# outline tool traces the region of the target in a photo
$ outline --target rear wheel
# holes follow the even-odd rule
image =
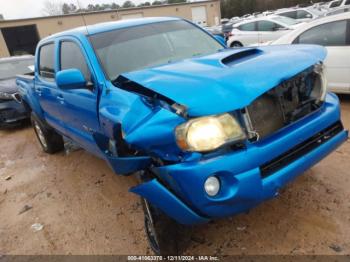
[[[51,154],[61,151],[64,149],[64,144],[62,136],[60,135],[52,129],[47,127],[43,124],[33,115],[31,117],[31,121],[36,135],[41,146],[44,152]]]

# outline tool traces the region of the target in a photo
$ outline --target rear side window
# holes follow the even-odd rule
[[[85,58],[80,48],[76,43],[69,41],[63,41],[62,43],[61,41],[60,58],[60,68],[61,70],[70,69],[79,69],[82,73],[87,81],[91,81],[91,74],[86,62]]]
[[[289,12],[279,13],[278,15],[287,17],[295,19],[297,18],[297,12],[295,11],[291,11]]]
[[[258,24],[258,31],[274,31],[278,29],[279,28],[281,28],[281,26],[273,22],[269,21],[259,21]]]
[[[336,2],[332,2],[329,7],[330,8],[332,8],[337,7],[341,5],[342,1],[334,1]]]
[[[255,24],[255,22],[251,22],[253,23],[249,23],[241,25],[237,28],[239,28],[239,30],[244,31],[256,31]]]
[[[55,61],[54,55],[55,47],[54,43],[50,44],[43,45],[40,49],[39,58],[39,75],[46,79],[51,80],[53,80],[55,77],[54,61]]]
[[[344,5],[350,5],[350,0],[347,0]]]
[[[347,45],[347,19],[342,21],[338,21],[325,24],[317,26],[305,32],[299,36],[295,43],[306,44],[316,44],[324,46],[343,46]]]

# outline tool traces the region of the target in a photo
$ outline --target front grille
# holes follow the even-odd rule
[[[263,179],[269,176],[288,165],[292,162],[312,151],[312,150],[316,148],[327,141],[332,138],[343,130],[343,126],[341,122],[337,122],[326,129],[318,133],[307,140],[291,149],[285,153],[276,158],[271,161],[266,163],[260,167],[261,175]]]
[[[313,71],[310,69],[289,80],[284,82],[275,88],[264,94],[254,101],[251,105],[246,108],[249,117],[250,127],[251,131],[260,139],[270,135],[282,128],[309,114],[317,109],[320,105],[316,103],[316,100],[311,98],[311,94],[315,85],[315,77]]]
[[[13,109],[4,109],[6,110],[1,110],[0,113],[0,121],[6,121],[7,119],[11,119],[16,117],[17,111]]]

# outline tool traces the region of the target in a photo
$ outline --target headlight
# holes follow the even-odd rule
[[[5,100],[12,100],[13,99],[12,94],[11,94],[4,92],[0,92],[0,99]]]
[[[175,131],[177,143],[179,147],[185,151],[208,152],[217,149],[223,145],[229,143],[237,141],[241,141],[246,138],[246,137],[241,127],[238,123],[234,117],[229,114],[217,115],[219,116],[205,117],[197,118],[189,121],[177,127]]]
[[[313,86],[314,84],[312,91],[310,95],[310,97],[315,99],[317,102],[321,102],[325,100],[327,89],[327,80],[325,74],[325,68],[323,64],[321,63],[314,65],[314,73],[315,79],[314,77]]]

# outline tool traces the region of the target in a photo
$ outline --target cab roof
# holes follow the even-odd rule
[[[150,17],[148,18],[140,18],[124,20],[108,22],[100,23],[92,25],[78,27],[76,28],[60,32],[44,38],[41,42],[45,42],[52,39],[63,36],[73,36],[71,35],[80,36],[86,36],[104,32],[131,27],[156,23],[183,20],[175,17]]]

